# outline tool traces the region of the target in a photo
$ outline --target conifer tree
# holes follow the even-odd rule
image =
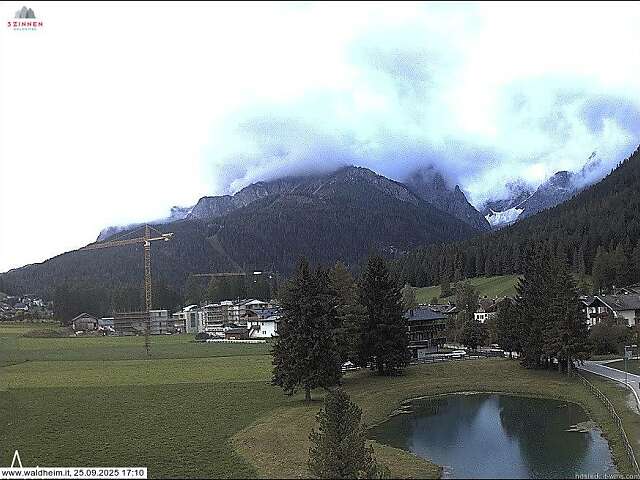
[[[596,293],[608,293],[615,282],[615,270],[613,267],[611,256],[607,250],[603,247],[598,247],[593,266],[593,271],[592,269],[595,294]]]
[[[440,286],[441,288],[440,298],[445,298],[451,295],[452,293],[450,283],[448,278],[444,276]]]
[[[611,255],[611,260],[614,276],[613,285],[620,287],[627,285],[631,283],[631,272],[629,260],[624,251],[622,243],[619,243]]]
[[[317,415],[318,428],[313,430],[310,435],[310,443],[308,467],[315,478],[332,479],[381,478],[386,477],[386,469],[377,463],[371,446],[366,447],[366,430],[361,424],[361,410],[348,396],[343,390],[331,391],[326,397],[324,407]]]
[[[456,305],[459,311],[466,313],[465,321],[466,319],[473,318],[473,314],[477,311],[479,302],[478,294],[474,287],[469,282],[465,282],[458,285],[456,291]]]
[[[478,294],[474,287],[469,282],[462,282],[457,285],[456,290],[456,305],[458,312],[456,315],[454,324],[449,326],[449,334],[453,336],[454,341],[462,340],[462,332],[466,325],[467,329],[464,336],[471,335],[476,330],[470,322],[474,321],[474,314],[478,308]],[[475,344],[475,340],[465,336],[466,340],[470,340]]]
[[[640,283],[640,239],[634,249],[631,258],[632,274],[631,272],[632,279],[632,283]]]
[[[552,264],[548,271],[553,274],[547,280],[553,283],[552,293],[549,304],[549,309],[543,333],[544,346],[543,350],[549,359],[557,358],[559,367],[565,365],[568,374],[574,361],[581,361],[588,358],[589,348],[588,331],[585,319],[580,307],[575,282],[565,262],[558,259],[550,259]]]
[[[401,290],[402,296],[402,301],[405,312],[411,309],[414,309],[417,305],[416,297],[414,288],[407,283]]]
[[[518,335],[521,348],[521,363],[528,368],[537,368],[543,365],[543,333],[548,313],[551,290],[551,286],[548,282],[551,275],[548,270],[548,260],[550,256],[549,252],[542,248],[531,248],[526,253],[523,268],[523,276],[516,287],[517,297],[516,301],[517,305]]]
[[[488,333],[484,324],[473,318],[469,318],[463,325],[460,334],[460,341],[466,346],[474,350],[476,350],[478,346],[484,345],[488,337]]]
[[[335,321],[327,272],[320,270],[312,273],[306,259],[301,259],[295,276],[283,287],[280,301],[283,313],[279,325],[279,335],[276,339],[272,352],[274,365],[272,383],[281,387],[287,394],[292,395],[300,388],[305,389],[305,400],[311,400],[311,390],[318,387],[327,388],[336,384],[341,377],[341,364],[333,333]]]
[[[520,351],[520,343],[518,333],[518,314],[515,306],[510,299],[505,299],[498,304],[496,319],[496,339],[501,348],[509,352],[509,358],[512,358],[512,352],[516,352]]]
[[[372,255],[369,259],[360,282],[360,302],[366,310],[364,321],[360,326],[360,362],[365,363],[373,362],[379,375],[394,373],[408,364],[409,358],[407,327],[407,322],[403,314],[402,296],[399,286],[391,276],[384,259],[376,255]]]
[[[341,262],[337,262],[329,272],[329,284],[332,296],[332,303],[335,309],[335,317],[334,334],[337,347],[342,362],[351,361],[359,364],[358,358],[359,352],[359,326],[362,322],[365,314],[363,307],[358,301],[358,289],[352,275]]]

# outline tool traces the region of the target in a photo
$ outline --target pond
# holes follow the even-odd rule
[[[580,406],[562,401],[496,394],[457,394],[414,400],[404,411],[370,430],[369,436],[381,443],[403,449],[443,466],[445,478],[574,478],[580,474],[588,474],[592,477],[616,474],[608,443],[599,430]]]

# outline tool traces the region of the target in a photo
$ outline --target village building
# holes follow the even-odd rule
[[[444,313],[437,312],[428,307],[419,307],[409,310],[404,314],[408,324],[407,331],[409,339],[409,347],[412,358],[420,358],[428,354],[437,352],[446,342],[446,337],[445,332],[446,328],[447,318]]]
[[[588,328],[590,328],[595,325],[599,323],[604,317],[606,313],[607,309],[602,302],[596,300],[595,296],[583,296],[579,298],[582,312],[587,324]]]
[[[479,300],[479,306],[474,315],[474,319],[480,323],[484,323],[488,320],[494,318],[497,314],[497,304],[494,300],[484,299]]]
[[[154,335],[171,333],[172,327],[168,310],[164,309],[155,309],[149,311],[150,330],[150,334]]]
[[[245,340],[249,338],[247,328],[243,327],[235,326],[233,327],[227,327],[224,331],[224,338],[227,340]]]
[[[444,314],[449,311],[452,307],[455,307],[451,304],[433,304],[429,303],[431,304],[420,304],[419,307],[426,307],[436,312]]]
[[[241,324],[241,320],[244,316],[246,311],[245,303],[246,305],[247,300],[239,300],[233,302],[229,309],[228,316],[230,321],[237,324]]]
[[[224,301],[219,303],[208,304],[201,308],[201,312],[203,317],[204,327],[204,332],[219,334],[223,333],[223,328],[226,323],[232,322],[230,314],[230,308],[233,307],[233,302],[229,301]]]
[[[246,318],[247,322],[246,324],[249,334],[249,338],[270,338],[278,336],[278,326],[281,316],[280,309],[276,307],[274,303],[262,302],[270,306],[270,308],[261,308],[256,311],[252,310],[247,310]]]
[[[114,318],[112,317],[103,317],[99,319],[98,320],[98,325],[97,329],[102,332],[106,334],[113,333],[115,333],[114,324]]]
[[[228,308],[228,320],[239,325],[246,325],[246,321],[254,314],[247,315],[247,310],[250,310],[255,313],[259,313],[265,310],[276,308],[277,304],[272,301],[267,301],[267,302],[255,299],[244,299],[235,301]]]
[[[179,312],[177,312],[172,315],[173,321],[173,326],[176,331],[195,334],[205,331],[205,327],[204,316],[198,305],[189,305]]]
[[[113,319],[113,329],[117,335],[145,335],[146,334],[148,324],[149,334],[156,335],[171,333],[172,327],[172,323],[169,319],[169,315],[168,310],[151,310],[148,312],[129,312],[115,313]]]
[[[597,295],[591,298],[586,296],[582,302],[588,325],[592,326],[605,319],[615,319],[618,324],[629,326],[634,326],[640,323],[640,295],[636,294],[621,294],[619,295]]]
[[[95,330],[98,325],[98,320],[93,316],[87,313],[82,313],[72,319],[71,323],[74,331],[88,331]]]

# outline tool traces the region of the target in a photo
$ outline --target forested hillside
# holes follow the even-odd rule
[[[325,177],[310,177],[308,181],[300,180],[290,189],[261,197],[221,216],[193,218],[158,226],[160,231],[176,233],[169,242],[152,245],[152,266],[154,283],[176,292],[182,292],[190,273],[266,270],[287,277],[302,254],[314,263],[332,264],[339,260],[356,269],[371,251],[377,251],[391,257],[429,243],[455,241],[477,234],[477,230],[460,220],[437,209],[414,194],[405,186],[362,168],[348,167]],[[133,305],[137,297],[133,289],[140,289],[143,277],[143,258],[141,245],[88,251],[76,251],[57,256],[40,264],[29,265],[0,275],[0,280],[18,290],[39,293],[51,299],[57,289],[62,296],[82,289],[87,297],[101,298],[101,305],[111,305],[117,296],[119,305]]]
[[[461,242],[427,246],[402,257],[396,264],[397,271],[403,280],[416,286],[426,286],[438,284],[444,279],[453,280],[484,275],[501,275],[521,272],[524,252],[531,244],[549,244],[554,255],[566,258],[577,274],[593,274],[594,288],[606,290],[612,286],[640,281],[640,147],[600,182],[586,189],[570,200],[554,208],[543,211],[512,226],[491,234],[487,234]]]

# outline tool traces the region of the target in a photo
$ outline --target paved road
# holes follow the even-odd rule
[[[609,362],[595,361],[585,361],[583,366],[577,367],[580,369],[595,374],[617,381],[624,384],[625,382],[625,372],[604,365]],[[626,378],[628,387],[632,389],[635,394],[636,400],[638,404],[638,408],[640,409],[640,376],[628,373]]]

